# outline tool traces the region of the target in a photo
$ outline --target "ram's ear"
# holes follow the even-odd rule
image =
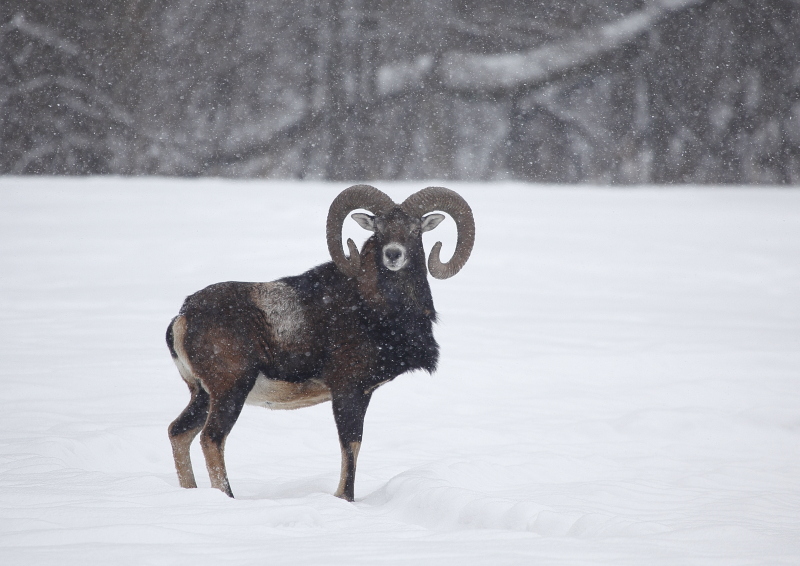
[[[375,217],[367,214],[361,213],[355,213],[350,216],[364,229],[370,231],[375,232],[375,222],[374,224]]]
[[[426,216],[422,219],[421,230],[422,233],[432,230],[438,226],[445,218],[443,214],[434,213]]]

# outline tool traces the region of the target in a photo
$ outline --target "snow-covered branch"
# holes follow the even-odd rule
[[[704,0],[656,0],[645,7],[622,18],[578,33],[561,41],[551,42],[526,52],[488,55],[456,52],[444,53],[437,69],[433,68],[431,55],[422,56],[411,62],[394,63],[382,66],[378,72],[378,85],[380,94],[389,95],[420,87],[428,73],[438,72],[443,86],[453,91],[500,91],[543,82],[553,76],[584,65],[613,50],[618,49],[654,27],[657,23],[674,12],[699,4]]]
[[[114,121],[127,126],[133,126],[135,122],[133,118],[128,111],[118,104],[108,95],[97,89],[71,77],[55,77],[53,80],[55,84],[63,88],[67,91],[82,94],[89,100],[97,104],[107,112],[108,117]]]
[[[324,119],[324,114],[319,111],[310,111],[302,115],[265,139],[248,142],[243,142],[232,148],[219,149],[208,155],[202,157],[198,160],[202,164],[201,171],[206,172],[215,172],[218,168],[235,163],[242,163],[254,158],[260,158],[279,153],[283,151],[305,133],[319,127]]]
[[[134,125],[134,120],[130,113],[118,104],[108,95],[96,88],[86,84],[72,77],[64,76],[39,76],[11,88],[7,88],[0,96],[0,106],[6,103],[8,99],[15,95],[27,95],[35,91],[54,85],[63,89],[67,92],[83,95],[89,101],[94,103],[104,110],[109,118],[118,123],[128,126]],[[81,102],[79,107],[74,108],[80,113],[99,119],[105,115],[85,102]],[[76,104],[79,99],[73,98]]]
[[[81,51],[78,45],[64,38],[47,26],[27,21],[22,13],[17,13],[10,22],[12,28],[14,28],[44,43],[62,51],[72,56],[77,56]]]
[[[649,5],[616,21],[592,28],[562,42],[550,43],[527,52],[491,55],[478,55],[466,53],[448,53],[443,58],[440,71],[444,85],[454,90],[505,90],[543,82],[553,76],[584,65],[610,51],[620,48],[649,30],[661,20],[674,12],[700,3],[703,0],[660,0]]]
[[[424,79],[433,69],[434,65],[434,58],[430,55],[423,55],[410,62],[401,62],[393,63],[381,66],[377,71],[376,81],[378,93],[383,96],[387,96],[395,94],[414,87],[418,88],[422,86]]]

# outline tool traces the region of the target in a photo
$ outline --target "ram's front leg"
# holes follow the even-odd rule
[[[371,396],[371,390],[368,394],[362,390],[354,389],[349,389],[345,391],[334,392],[332,396],[333,411],[339,437],[342,457],[340,482],[335,495],[348,501],[354,501],[354,486],[357,460],[361,444],[364,418]]]

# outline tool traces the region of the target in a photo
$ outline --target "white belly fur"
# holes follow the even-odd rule
[[[246,400],[246,404],[262,406],[272,409],[294,409],[306,407],[321,403],[331,399],[330,389],[320,380],[314,379],[300,383],[293,383],[265,378],[264,374],[259,374],[255,385]]]

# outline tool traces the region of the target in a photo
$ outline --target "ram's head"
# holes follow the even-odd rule
[[[450,261],[443,264],[440,259],[441,241],[434,245],[428,259],[428,268],[432,276],[438,279],[445,279],[457,274],[469,258],[474,243],[475,227],[472,212],[465,200],[454,191],[441,187],[428,187],[413,194],[399,205],[384,193],[369,185],[357,185],[344,190],[331,204],[327,221],[327,242],[331,257],[339,269],[349,277],[357,277],[362,273],[361,258],[354,242],[348,238],[349,257],[345,256],[341,244],[341,231],[343,222],[349,213],[357,209],[366,209],[373,214],[356,213],[351,216],[365,229],[372,231],[384,266],[391,271],[400,271],[410,264],[409,259],[418,253],[423,254],[421,234],[435,228],[445,217],[433,211],[441,211],[450,214],[456,222],[458,233],[456,249]]]

